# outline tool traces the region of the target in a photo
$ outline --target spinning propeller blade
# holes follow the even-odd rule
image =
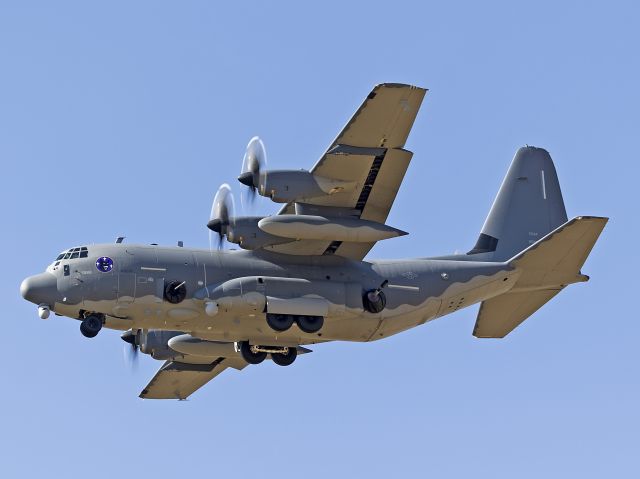
[[[212,249],[212,232],[217,233],[217,248],[221,250],[223,240],[226,235],[227,239],[232,234],[234,217],[234,201],[230,186],[226,183],[221,185],[216,194],[213,201],[209,221],[207,225],[210,231],[209,233],[210,249]]]
[[[137,330],[128,330],[121,334],[121,339],[126,342],[130,344],[130,347],[125,347],[124,351],[125,359],[130,369],[137,369],[139,347],[138,332]]]
[[[238,178],[239,182],[248,187],[247,194],[248,203],[253,203],[257,192],[263,193],[265,187],[267,175],[267,159],[266,150],[264,144],[260,138],[256,136],[249,141],[247,146],[243,161],[241,173]]]

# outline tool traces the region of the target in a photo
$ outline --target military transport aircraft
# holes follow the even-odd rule
[[[45,272],[25,279],[20,287],[23,298],[37,305],[39,317],[46,319],[51,311],[80,321],[80,332],[87,337],[95,337],[103,327],[124,331],[122,338],[138,350],[164,362],[139,397],[184,399],[229,367],[238,370],[268,359],[281,366],[291,365],[299,354],[309,352],[308,345],[329,341],[372,341],[382,339],[477,303],[481,303],[473,333],[478,338],[503,338],[569,284],[589,280],[580,270],[608,219],[584,215],[568,220],[554,165],[546,150],[529,146],[518,149],[474,247],[468,253],[441,257],[377,261],[364,259],[376,242],[407,234],[384,224],[413,154],[403,148],[427,90],[403,84],[382,84],[375,87],[314,167],[308,170],[267,170],[263,143],[256,137],[249,143],[239,181],[255,193],[283,205],[276,216],[235,216],[230,188],[224,184],[216,195],[208,228],[241,250],[228,250],[125,244],[120,237],[115,243],[73,247],[59,254]]]

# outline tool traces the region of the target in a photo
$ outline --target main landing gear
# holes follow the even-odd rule
[[[286,347],[250,345],[248,341],[243,341],[239,343],[240,353],[245,361],[250,364],[258,364],[265,360],[268,354],[271,354],[271,357],[274,363],[280,366],[287,366],[292,364],[295,360],[297,356],[297,349],[294,347]]]
[[[103,316],[99,314],[92,313],[85,316],[81,323],[80,327],[80,331],[82,335],[88,338],[93,338],[99,333],[102,328],[104,320]]]
[[[322,316],[311,316],[297,315],[279,314],[267,313],[266,316],[267,323],[272,330],[279,332],[283,332],[288,330],[295,322],[302,331],[310,334],[318,332],[323,327],[324,319]]]

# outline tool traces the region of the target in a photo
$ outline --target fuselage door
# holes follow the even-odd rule
[[[163,299],[164,278],[155,272],[148,272],[142,271],[136,275],[136,290],[135,295],[136,299],[136,303],[152,304],[157,303],[162,303]]]
[[[120,272],[118,276],[118,303],[131,303],[135,300],[136,288],[135,274],[127,272]]]

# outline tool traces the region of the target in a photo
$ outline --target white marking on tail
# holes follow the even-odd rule
[[[544,170],[541,170],[541,181],[542,189],[543,199],[547,199],[546,193],[546,189],[545,180]]]

